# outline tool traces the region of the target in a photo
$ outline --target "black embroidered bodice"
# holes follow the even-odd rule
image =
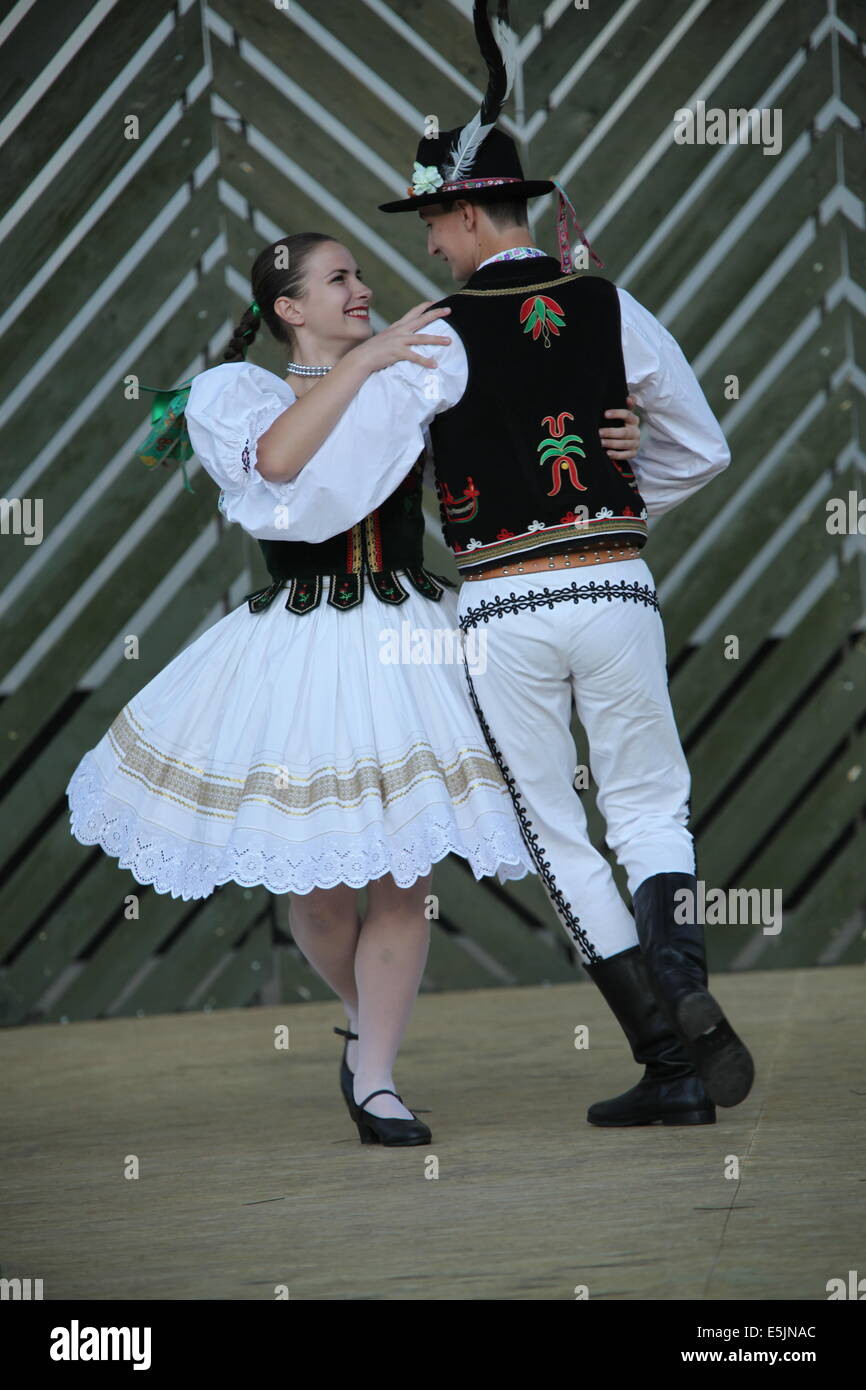
[[[321,601],[326,577],[329,581],[327,603],[339,609],[350,609],[363,601],[365,575],[374,594],[385,603],[401,604],[410,596],[400,577],[405,576],[417,592],[437,602],[445,587],[456,588],[449,578],[429,572],[423,564],[424,519],[422,505],[423,455],[395,491],[375,510],[349,530],[320,543],[263,540],[258,541],[273,583],[245,597],[252,614],[267,609],[284,587],[289,589],[285,608],[298,615],[314,610]]]
[[[629,462],[610,460],[598,436],[606,408],[625,407],[628,390],[623,359],[619,301],[615,284],[603,277],[563,273],[555,259],[546,257],[494,262],[475,272],[464,287],[438,302],[451,308],[448,320],[460,336],[468,358],[467,388],[457,405],[436,415],[430,425],[443,532],[461,572],[597,543],[644,545],[648,534],[646,509]]]

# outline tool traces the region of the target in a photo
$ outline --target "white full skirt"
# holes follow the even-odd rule
[[[327,604],[327,584],[318,608],[299,616],[285,610],[285,589],[263,613],[251,614],[245,602],[192,642],[121,710],[99,743],[84,755],[67,785],[71,832],[83,845],[98,845],[141,883],[184,900],[203,898],[229,880],[281,894],[347,884],[356,888],[389,872],[399,886],[408,887],[451,851],[467,859],[476,878],[496,875],[501,882],[535,872],[509,794],[475,717],[460,660],[456,594],[446,589],[439,602],[421,596],[405,581],[410,597],[401,605],[385,604],[366,587],[362,604],[343,612]],[[441,639],[439,662],[398,659],[382,645],[384,629],[397,634],[397,657],[425,655],[421,630],[453,633],[450,662],[448,637]]]

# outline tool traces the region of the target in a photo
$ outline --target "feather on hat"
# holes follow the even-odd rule
[[[559,196],[557,230],[562,270],[572,270],[571,250],[567,228],[569,214],[580,237],[597,265],[604,266],[585,237],[569,198],[556,180],[525,180],[515,142],[495,125],[514,83],[518,56],[517,38],[509,22],[508,0],[497,0],[495,17],[489,14],[490,0],[474,0],[473,19],[477,42],[488,69],[487,88],[478,111],[466,125],[420,140],[407,198],[378,205],[381,211],[395,213],[437,204],[446,205],[471,193],[472,201],[521,200],[557,191]]]

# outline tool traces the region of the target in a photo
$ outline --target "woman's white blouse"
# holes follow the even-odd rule
[[[332,435],[291,482],[277,483],[264,479],[257,470],[257,442],[279,416],[298,399],[288,383],[267,370],[250,363],[222,363],[194,377],[185,412],[191,444],[203,467],[221,489],[218,505],[223,515],[260,539],[320,542],[348,529],[377,508],[398,487],[420,455],[425,454],[425,480],[432,485],[432,467],[426,452],[427,431],[419,424],[407,430],[406,419],[416,389],[425,388],[404,380],[402,391],[385,381],[383,372],[374,373],[365,383],[364,410],[353,412],[353,429],[338,459],[325,458]],[[364,466],[367,459],[376,457],[384,435],[392,441],[386,474]],[[428,369],[403,363],[431,379],[427,391],[440,388]]]
[[[236,521],[261,538],[288,539],[288,529],[277,525],[289,501],[295,481],[279,484],[263,479],[256,467],[257,440],[297,398],[290,385],[270,372],[251,363],[222,363],[194,377],[185,411],[191,445],[204,468],[221,489],[218,506],[229,521]],[[269,525],[274,535],[267,535]]]

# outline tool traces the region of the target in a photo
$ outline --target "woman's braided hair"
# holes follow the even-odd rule
[[[334,241],[333,237],[316,232],[289,235],[264,248],[254,262],[251,273],[251,282],[255,308],[251,304],[245,311],[234,331],[223,356],[225,362],[244,361],[263,321],[275,339],[294,352],[294,336],[289,325],[274,312],[274,301],[281,297],[298,298],[303,295],[306,282],[306,263],[312,251],[320,244]]]

